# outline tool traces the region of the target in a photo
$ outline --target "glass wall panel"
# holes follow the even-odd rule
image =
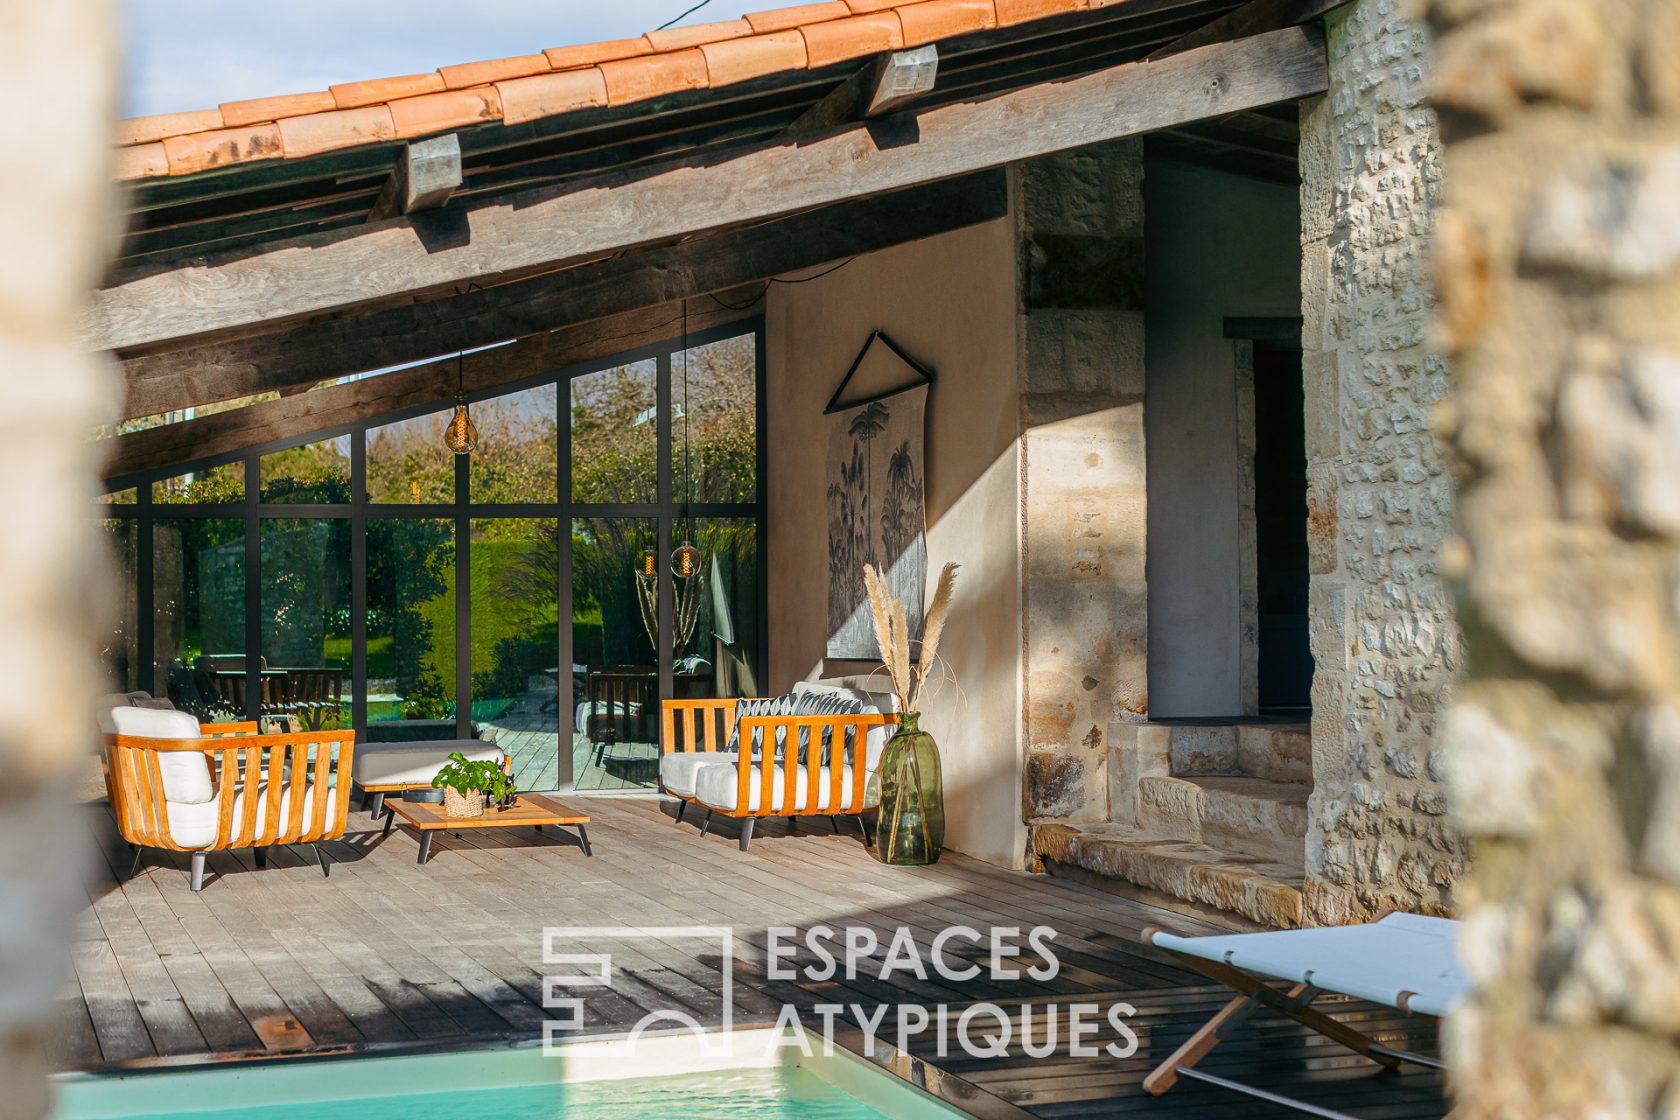
[[[367,701],[368,739],[386,741],[452,738],[456,735],[455,610],[455,548],[452,520],[375,518],[367,522]]]
[[[697,575],[691,579],[673,578],[675,687],[679,697],[762,696],[759,657],[761,632],[757,522],[752,519],[700,519],[693,521],[691,539],[702,555]]]
[[[351,613],[350,522],[346,519],[284,518],[261,521],[261,627],[264,711],[292,716],[304,730],[328,730],[351,726]]]
[[[656,581],[644,576],[644,555],[657,547],[657,522],[650,518],[587,518],[572,521],[572,605],[573,661],[571,676],[574,786],[580,790],[648,787],[656,784],[658,767],[658,634]]]
[[[246,687],[245,582],[245,527],[242,519],[193,519],[160,517],[153,523],[153,560],[154,694],[169,696],[176,706],[206,720],[244,718]]]
[[[350,438],[347,436],[263,455],[260,460],[260,501],[267,503],[328,503],[341,504],[350,502]]]
[[[553,383],[473,404],[471,410],[481,441],[471,457],[471,501],[478,503],[554,503],[557,499],[557,457],[558,389]]]
[[[679,502],[753,502],[757,494],[757,372],[754,336],[749,334],[690,348],[673,356],[672,381],[673,423],[672,439],[673,499]]]
[[[99,499],[100,504],[115,505],[135,505],[137,500],[137,488],[131,487],[123,490],[102,494]]]
[[[444,431],[453,412],[452,407],[437,412],[371,429],[366,433],[366,484],[368,501],[378,503],[413,504],[448,503],[454,501],[454,455],[444,443]]]
[[[245,465],[243,460],[219,465],[200,471],[187,473],[152,483],[152,502],[160,504],[209,504],[242,502],[245,496]]]
[[[121,579],[119,609],[102,638],[101,655],[110,673],[115,691],[129,692],[139,688],[140,656],[137,625],[138,615],[136,572],[139,522],[131,519],[104,519],[101,524]]]
[[[560,710],[566,706],[560,689],[570,687],[569,675],[562,677],[557,662],[559,526],[557,519],[475,519],[471,524],[471,654],[472,720],[482,736],[496,742],[512,758],[513,772],[521,789],[533,791],[558,788]]]
[[[657,363],[650,359],[577,377],[570,381],[572,498],[579,503],[622,503],[653,502],[657,496]]]

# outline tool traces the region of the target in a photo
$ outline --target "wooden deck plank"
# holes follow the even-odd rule
[[[749,853],[739,853],[728,821],[703,838],[650,797],[577,798],[591,817],[592,859],[565,833],[519,829],[439,830],[429,864],[417,867],[414,833],[399,826],[388,838],[365,813],[354,813],[345,838],[325,844],[331,874],[323,878],[308,847],[275,848],[260,871],[249,852],[217,853],[205,891],[188,891],[183,859],[157,852],[137,878],[118,883],[129,858],[102,808],[87,813],[100,853],[74,950],[76,977],[62,1004],[64,1068],[87,1068],[151,1057],[251,1053],[377,1043],[530,1037],[545,1022],[543,932],[546,928],[624,926],[648,935],[567,942],[563,949],[612,955],[612,987],[585,989],[585,1033],[629,1029],[648,1011],[668,1009],[714,1023],[723,1016],[719,945],[654,927],[727,926],[734,930],[733,1021],[770,1020],[782,1005],[857,1004],[866,1014],[887,1003],[947,1004],[953,1017],[977,1001],[994,1002],[1016,1017],[1029,1004],[1036,1015],[1026,1040],[1043,1041],[1047,1007],[1125,1000],[1137,1009],[1130,1022],[1145,1045],[1128,1059],[1073,1057],[1064,1042],[1046,1057],[1030,1057],[1018,1036],[1003,1057],[940,1056],[932,1034],[912,1041],[911,1053],[997,1102],[1051,1120],[1114,1114],[1216,1120],[1283,1115],[1214,1087],[1184,1082],[1161,1100],[1141,1093],[1148,1069],[1230,997],[1226,991],[1137,942],[1146,924],[1201,934],[1209,924],[1060,880],[1005,871],[955,854],[926,869],[886,868],[864,847],[854,824],[835,836],[825,821],[762,822]],[[1440,1076],[1424,1070],[1376,1079],[1370,1063],[1275,1016],[1258,1015],[1203,1062],[1203,1067],[1373,1120],[1409,1120],[1445,1112]],[[1054,979],[878,975],[896,930],[906,928],[924,955],[937,932],[956,923],[976,927],[1049,925],[1062,970]],[[856,977],[771,979],[767,928],[807,929],[818,924],[869,929],[878,941]],[[1337,999],[1332,1012],[1393,1045],[1433,1053],[1434,1031],[1389,1009]],[[990,950],[961,944],[957,957],[986,966]],[[1088,1040],[1100,1045],[1115,1036],[1106,1025]]]

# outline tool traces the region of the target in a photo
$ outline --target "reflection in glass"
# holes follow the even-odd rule
[[[283,518],[262,520],[260,541],[262,582],[261,601],[262,708],[266,713],[292,716],[304,730],[327,730],[350,726],[351,616],[350,525],[346,519]]]
[[[691,348],[672,357],[673,430],[672,434],[673,500],[680,502],[752,502],[757,496],[757,417],[755,336],[749,334]]]
[[[152,484],[152,502],[159,504],[200,504],[235,503],[245,500],[245,465],[243,461],[235,461],[157,481]]]
[[[650,359],[583,375],[571,380],[572,498],[587,503],[652,502],[657,496],[657,365]]]
[[[371,741],[407,741],[456,737],[455,607],[455,548],[452,522],[446,519],[375,519],[367,522],[367,703],[368,737]]]
[[[176,706],[205,720],[244,719],[246,711],[245,608],[245,545],[243,520],[158,518],[153,527],[154,694],[167,695]]]
[[[572,522],[572,605],[573,663],[571,674],[574,785],[578,789],[617,789],[653,786],[658,780],[658,696],[656,583],[640,575],[642,554],[657,544],[657,523],[651,518],[587,518]]]
[[[759,614],[757,521],[750,519],[700,519],[693,522],[692,539],[700,554],[699,571],[688,594],[694,596],[693,621],[685,632],[675,632],[675,690],[680,697],[761,696],[759,656],[762,621]],[[685,596],[684,580],[675,579],[674,598],[679,604]]]
[[[137,490],[133,487],[122,490],[103,494],[98,499],[100,504],[117,505],[134,505],[137,501]]]
[[[472,410],[480,441],[470,460],[472,501],[479,503],[551,503],[556,500],[557,456],[557,386],[550,384],[472,404]]]
[[[561,676],[557,665],[559,522],[554,519],[475,519],[471,524],[471,644],[472,720],[483,736],[499,744],[512,760],[513,772],[521,790],[556,789],[559,783],[559,723],[563,700],[559,689],[570,680]]]
[[[444,444],[444,430],[452,414],[452,407],[440,411],[371,429],[366,434],[366,478],[367,497],[370,502],[392,504],[424,504],[453,502],[455,496],[454,479],[455,457]]]
[[[128,519],[104,519],[101,524],[121,579],[120,611],[102,638],[101,655],[112,677],[112,684],[117,691],[127,692],[137,690],[140,661],[138,645],[136,564],[138,544],[138,522]]]
[[[350,499],[350,440],[347,436],[263,455],[260,460],[260,501],[268,503],[347,503]]]

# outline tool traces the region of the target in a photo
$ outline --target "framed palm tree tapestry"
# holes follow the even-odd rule
[[[924,441],[926,405],[933,375],[880,331],[871,334],[824,410],[830,424],[827,464],[828,541],[829,545],[827,658],[838,660],[878,660],[879,656],[862,570],[867,563],[883,572],[893,593],[903,600],[912,627],[920,627],[927,568],[924,492]],[[866,370],[867,383],[893,386],[848,402],[847,389],[860,370]]]

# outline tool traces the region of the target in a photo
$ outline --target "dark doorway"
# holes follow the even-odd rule
[[[1307,632],[1309,575],[1307,545],[1307,501],[1303,379],[1300,349],[1256,340],[1254,344],[1256,533],[1258,608],[1258,701],[1262,714],[1308,711],[1313,667]]]

